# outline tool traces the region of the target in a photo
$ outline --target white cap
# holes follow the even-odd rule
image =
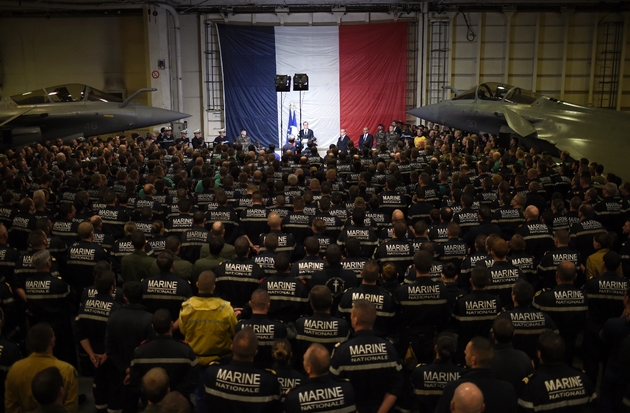
[[[223,129],[219,129],[218,132],[221,133],[225,133],[226,132],[225,128],[221,128]]]
[[[187,129],[183,129],[181,132],[181,134],[187,134],[188,132],[188,130]]]
[[[172,131],[172,128],[169,126],[168,126],[164,128],[164,131]]]
[[[201,132],[201,130],[199,129],[196,130],[192,133],[196,134],[200,134]]]

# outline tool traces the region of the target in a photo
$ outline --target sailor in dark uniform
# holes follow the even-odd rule
[[[537,370],[531,375],[523,380],[524,385],[521,389],[518,399],[519,411],[524,412],[553,411],[558,412],[577,412],[584,411],[596,397],[595,388],[585,373],[575,370],[564,363],[564,343],[561,336],[550,331],[544,331],[538,341],[537,353],[541,363]]]
[[[302,413],[307,406],[309,412],[324,412],[353,413],[357,411],[355,404],[355,393],[352,384],[346,380],[339,380],[333,377],[329,372],[330,358],[328,350],[320,344],[312,344],[305,354],[303,366],[309,378],[307,382],[296,388],[288,391],[283,401],[283,410],[287,413]]]
[[[217,362],[210,363],[203,376],[206,391],[207,405],[213,406],[215,411],[226,412],[270,413],[279,411],[280,385],[273,371],[259,369],[254,366],[253,360],[258,348],[258,341],[254,332],[251,328],[246,328],[235,334],[232,345],[233,357],[229,364],[223,366]]]

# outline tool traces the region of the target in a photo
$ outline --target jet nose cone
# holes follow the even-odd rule
[[[427,106],[419,107],[409,111],[407,113],[414,116],[426,121],[439,122],[438,117],[438,109],[437,105],[429,105]]]
[[[191,115],[184,113],[159,108],[142,106],[137,108],[137,127],[144,127],[167,123],[190,117]]]

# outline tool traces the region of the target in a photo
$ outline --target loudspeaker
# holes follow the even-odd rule
[[[308,91],[309,89],[308,75],[306,74],[295,74],[293,78],[293,90],[296,91]]]
[[[287,75],[276,75],[275,80],[276,92],[288,92],[290,91],[291,83],[291,77]]]

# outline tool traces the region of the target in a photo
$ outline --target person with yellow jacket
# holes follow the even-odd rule
[[[63,386],[66,392],[64,407],[70,412],[78,412],[78,385],[76,369],[68,363],[59,360],[53,356],[53,348],[55,344],[55,337],[52,328],[46,323],[41,323],[32,327],[27,334],[27,346],[33,351],[28,357],[16,362],[10,369],[6,377],[5,407],[6,413],[23,413],[32,411],[39,406],[33,395],[31,386],[34,376],[39,372],[49,367],[57,367],[63,378]]]
[[[205,271],[200,274],[196,284],[199,292],[183,303],[177,324],[186,341],[194,351],[199,362],[201,376],[202,378],[206,367],[212,362],[227,358],[232,355],[231,347],[237,321],[235,312],[230,303],[218,297],[213,295],[215,288],[215,274],[210,271]],[[205,390],[201,379],[195,394],[197,405],[197,411],[208,411],[205,401]]]

